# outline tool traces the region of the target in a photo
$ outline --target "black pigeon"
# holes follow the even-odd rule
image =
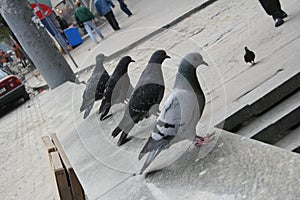
[[[104,120],[110,109],[112,105],[123,102],[130,97],[130,95],[133,90],[133,86],[131,85],[129,77],[127,72],[128,70],[128,65],[132,62],[136,62],[129,56],[125,56],[120,60],[113,73],[110,77],[106,85],[106,88],[104,92],[104,97],[101,103],[101,105],[99,109],[100,116],[100,120]]]
[[[253,65],[255,64],[255,55],[253,51],[250,51],[246,46],[245,48],[245,52],[244,59],[246,63],[250,63],[249,62]]]
[[[164,81],[161,66],[163,62],[166,58],[170,58],[164,50],[159,50],[153,53],[145,69],[140,77],[138,82],[130,98],[128,106],[126,108],[123,118],[119,124],[112,133],[112,136],[115,137],[122,131],[122,133],[119,139],[118,144],[119,146],[125,143],[128,134],[135,124],[144,119],[148,117],[152,114],[156,114],[158,111],[159,105],[163,97],[165,88],[164,85]]]
[[[104,60],[105,56],[102,54],[100,54],[96,56],[96,65],[93,71],[91,76],[87,82],[82,98],[83,98],[82,104],[80,108],[80,112],[84,111],[85,110],[84,116],[84,120],[90,113],[95,101],[102,99],[105,88],[105,86],[109,78],[109,75],[105,69],[103,65]]]

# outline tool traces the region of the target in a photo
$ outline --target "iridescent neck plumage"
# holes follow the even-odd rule
[[[195,67],[187,61],[183,59],[179,66],[179,69],[177,74],[175,83],[175,87],[180,87],[180,85],[183,85],[183,82],[186,82],[196,91],[200,89],[201,89],[198,80],[196,72],[196,67]]]

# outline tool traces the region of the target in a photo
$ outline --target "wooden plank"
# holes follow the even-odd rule
[[[69,180],[70,181],[72,194],[74,200],[84,200],[85,198],[84,190],[83,189],[75,172],[61,145],[56,135],[57,134],[51,134],[51,138],[57,149],[64,165],[67,171]]]
[[[70,179],[71,187],[73,198],[75,200],[85,200],[85,196],[84,191],[81,185],[75,172],[73,168],[69,168],[71,169],[68,169],[68,174]]]
[[[58,152],[56,150],[55,152],[51,152],[50,155],[51,160],[50,161],[53,169],[56,182],[61,200],[72,200],[71,189],[68,182],[67,175],[65,168],[64,168],[62,163]]]
[[[47,149],[48,153],[55,151],[56,151],[56,147],[55,146],[52,142],[49,136],[44,136],[43,135],[42,140],[44,144]]]
[[[55,195],[55,199],[57,200],[61,200],[60,197],[59,191],[56,183],[56,179],[54,175],[52,174],[54,174],[53,169],[51,162],[51,158],[49,153],[54,151],[55,148],[56,150],[56,148],[48,136],[45,136],[40,139],[42,139],[44,144],[46,148],[46,156],[48,159],[48,164],[51,176],[53,180],[54,191]]]

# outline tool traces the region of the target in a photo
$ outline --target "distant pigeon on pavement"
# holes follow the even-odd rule
[[[255,64],[255,55],[253,51],[250,51],[246,46],[245,48],[245,52],[244,59],[246,63],[250,63],[249,62],[253,65]]]
[[[115,69],[113,73],[110,77],[106,85],[106,88],[104,92],[104,96],[99,109],[100,116],[100,120],[104,120],[110,109],[112,105],[123,102],[127,99],[129,99],[130,95],[131,94],[133,90],[133,86],[131,85],[129,77],[127,72],[128,70],[128,65],[132,62],[136,62],[129,56],[125,56],[120,60]]]
[[[170,58],[164,50],[159,50],[153,53],[145,69],[142,73],[136,86],[130,98],[129,103],[125,110],[124,116],[119,124],[112,133],[112,136],[115,137],[122,131],[122,133],[119,139],[118,144],[119,146],[125,143],[128,134],[133,127],[137,123],[145,118],[147,118],[152,114],[156,114],[159,110],[159,105],[163,97],[165,88],[164,85],[164,81],[161,66],[163,62],[166,58]]]
[[[205,97],[196,75],[196,70],[199,65],[208,65],[202,58],[202,56],[196,51],[185,56],[180,63],[176,78],[175,83],[170,95],[163,105],[163,108],[158,118],[154,129],[139,155],[140,160],[144,155],[148,153],[147,158],[142,168],[140,173],[143,173],[144,171],[161,151],[168,148],[173,144],[186,139],[193,141],[196,141],[195,145],[201,145],[210,140],[211,134],[204,137],[196,136],[196,126],[203,112],[205,104]]]
[[[90,113],[95,101],[100,100],[102,99],[105,88],[105,84],[106,84],[109,78],[109,75],[105,69],[103,65],[104,60],[105,56],[102,54],[100,54],[96,56],[96,65],[93,71],[91,76],[87,82],[82,98],[83,98],[82,104],[80,108],[80,112],[84,111],[85,109],[84,118],[83,116],[84,120],[89,114]]]

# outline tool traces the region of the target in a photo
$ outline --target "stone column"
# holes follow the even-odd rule
[[[76,78],[74,73],[69,65],[61,53],[57,49],[54,44],[52,40],[44,28],[37,29],[35,25],[32,23],[31,19],[34,15],[26,0],[1,0],[0,9],[1,14],[16,37],[25,51],[33,62],[48,84],[50,88],[54,88],[58,86],[67,81],[75,82]]]

